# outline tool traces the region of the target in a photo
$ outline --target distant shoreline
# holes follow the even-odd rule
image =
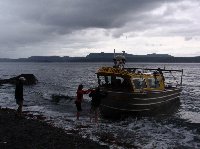
[[[0,63],[7,63],[5,62],[14,63],[113,63],[113,61],[69,61],[71,62],[65,61],[67,62],[63,61],[65,62],[55,61],[1,61],[0,59]],[[131,61],[126,62],[127,64],[130,63],[137,63],[135,64],[139,63],[137,64],[142,63],[149,63],[147,64],[152,63],[152,64],[155,63],[164,63],[168,64],[166,63],[177,64],[182,64],[186,63],[184,64],[200,63],[200,61],[196,61],[186,62],[183,61],[179,62],[174,62],[158,61],[159,62],[151,61],[141,61],[137,62]]]
[[[0,62],[112,62],[113,60],[113,53],[106,53],[102,52],[100,53],[91,53],[85,57],[76,57],[62,56],[64,57],[56,56],[33,56],[26,58],[11,59],[9,58],[0,58]],[[158,54],[152,53],[154,54],[140,55],[134,55],[125,53],[126,60],[127,62],[144,63],[142,62],[151,63],[200,63],[200,56],[192,57],[176,57],[166,54]],[[120,54],[121,53],[116,53],[116,55]]]

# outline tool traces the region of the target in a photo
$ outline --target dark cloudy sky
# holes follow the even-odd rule
[[[0,0],[0,58],[16,58],[33,56],[38,55],[79,56],[84,56],[92,52],[113,52],[113,48],[118,52],[125,51],[132,54],[167,53],[176,56],[200,56],[200,0]]]

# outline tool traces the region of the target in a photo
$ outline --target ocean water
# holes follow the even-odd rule
[[[200,148],[200,68],[199,70],[200,64],[185,64],[140,63],[126,63],[130,67],[146,67],[157,68],[157,67],[169,69],[184,69],[183,84],[183,90],[180,99],[180,106],[172,114],[164,114],[154,117],[141,117],[137,118],[133,117],[129,117],[119,120],[112,120],[101,118],[98,125],[89,121],[90,98],[84,94],[83,109],[80,120],[76,122],[76,108],[74,104],[74,100],[68,100],[62,99],[57,103],[52,101],[52,95],[57,94],[71,96],[73,99],[76,95],[76,91],[77,87],[80,83],[84,84],[84,88],[91,88],[97,86],[97,81],[95,73],[100,66],[111,66],[113,63],[4,63],[4,62],[0,64],[0,79],[6,79],[25,73],[31,73],[35,75],[39,81],[38,84],[31,86],[24,86],[24,96],[25,102],[24,111],[35,116],[40,115],[46,116],[46,121],[64,129],[69,133],[76,133],[85,138],[89,138],[102,144],[106,144],[110,146],[110,148],[142,148],[146,149],[157,148],[182,148],[189,149]],[[10,84],[7,84],[0,86],[0,106],[15,109],[17,108],[14,97],[15,86]]]

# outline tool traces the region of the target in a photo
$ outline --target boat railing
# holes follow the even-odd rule
[[[145,70],[156,71],[169,72],[183,72],[183,69],[177,70],[179,69],[168,69],[154,68],[144,68],[136,67],[133,67],[129,68],[122,68],[129,71],[135,71],[139,69],[140,70]]]
[[[128,71],[129,72],[136,73],[139,69],[139,71],[143,71],[143,72],[140,73],[144,73],[144,71],[153,71],[155,72],[155,71],[161,74],[166,73],[170,73],[173,77],[174,78],[175,78],[172,73],[173,72],[180,72],[181,73],[180,77],[181,81],[180,79],[180,85],[178,82],[177,85],[178,83],[181,87],[182,85],[183,71],[183,69],[167,69],[163,68],[165,69],[157,68],[148,68],[136,67],[133,67],[129,68],[123,68],[123,69]]]

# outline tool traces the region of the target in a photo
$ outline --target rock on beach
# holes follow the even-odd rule
[[[22,74],[18,75],[18,76],[7,79],[0,79],[0,84],[6,84],[10,83],[11,84],[15,84],[16,83],[16,79],[17,80],[21,77],[23,77],[27,80],[24,81],[24,85],[33,85],[37,84],[38,81],[36,77],[32,74]]]

